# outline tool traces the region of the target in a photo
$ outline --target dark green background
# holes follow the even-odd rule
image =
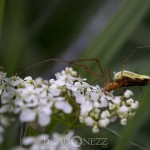
[[[109,70],[111,74],[122,69],[122,64],[124,60],[135,47],[142,46],[150,46],[150,0],[141,0],[0,0],[0,66],[4,67],[9,74],[9,75],[21,72],[31,65],[50,58],[55,58],[71,60],[83,58],[98,58],[100,61],[105,71]],[[127,127],[118,126],[119,122],[109,126],[121,135],[123,134],[123,138],[119,138],[112,133],[102,128],[99,133],[94,135],[89,132],[89,128],[85,128],[77,129],[77,134],[86,137],[107,137],[109,142],[108,149],[113,149],[116,145],[116,148],[121,149],[128,143],[128,140],[132,141],[150,150],[150,142],[149,144],[150,134],[150,87],[148,86],[143,88],[143,92],[137,87],[132,88],[135,92],[135,97],[140,101],[141,107],[137,113],[137,117],[132,120]],[[150,48],[142,48],[133,54],[125,66],[125,69],[143,74],[150,75]],[[21,77],[28,75],[35,77],[42,76],[48,79],[52,76],[56,70],[62,70],[60,64],[54,64],[52,61],[47,63],[38,65],[20,74]],[[81,75],[88,78],[91,82],[95,80],[95,78],[79,67],[76,67]],[[83,63],[94,71],[94,72],[99,73],[99,69],[95,63],[90,61]],[[82,147],[88,149],[98,149],[98,147],[92,146]],[[138,149],[130,144],[128,144],[128,149]],[[107,82],[102,78],[103,82]]]

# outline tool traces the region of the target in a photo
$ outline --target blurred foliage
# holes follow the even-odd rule
[[[143,45],[150,45],[150,0],[141,1],[143,0],[105,0],[93,0],[95,1],[87,0],[37,0],[0,0],[0,65],[5,68],[9,74],[14,74],[21,71],[27,67],[33,64],[49,58],[66,58],[69,60],[83,58],[98,58],[104,68],[104,71],[110,70],[110,72],[121,70],[123,61],[134,48]],[[109,140],[109,144],[108,149],[113,149],[115,146],[119,149],[124,147],[128,142],[132,140],[150,150],[149,138],[150,139],[149,131],[150,119],[149,111],[144,110],[148,109],[149,103],[150,92],[148,92],[149,86],[146,86],[143,91],[143,95],[137,87],[132,88],[135,92],[136,97],[143,102],[141,107],[138,111],[138,115],[130,123],[126,128],[115,125],[109,127],[118,132],[123,133],[123,137],[119,138],[109,131],[101,129],[103,130],[94,136],[98,137],[107,137]],[[150,75],[149,65],[150,63],[150,48],[138,50],[127,62],[125,68],[138,73]],[[54,63],[50,62],[40,66],[34,67],[21,75],[23,76],[28,75],[41,76],[46,72],[49,76],[50,66]],[[88,137],[93,136],[89,131],[89,129],[83,127],[83,128],[77,130],[77,134]],[[84,63],[95,72],[99,73],[99,69],[95,63],[96,62],[89,61]],[[93,81],[94,77],[81,68],[80,70],[80,74],[87,77],[89,80]],[[138,149],[131,144],[128,144],[128,149]],[[73,55],[73,56],[68,55],[68,50]],[[88,148],[91,149],[95,149],[95,146]],[[73,47],[77,48],[75,51]],[[80,52],[77,50],[81,49]]]

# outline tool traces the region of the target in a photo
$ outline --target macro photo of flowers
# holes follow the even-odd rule
[[[0,150],[100,150],[104,149],[113,150],[146,150],[150,149],[150,145],[149,141],[150,137],[150,72],[149,68],[150,62],[150,1],[134,0],[55,0],[0,0]]]

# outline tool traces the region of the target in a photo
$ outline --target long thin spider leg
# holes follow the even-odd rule
[[[92,61],[96,62],[97,66],[98,65],[100,73],[101,73],[102,77],[104,77],[104,79],[102,83],[103,85],[106,81],[107,82],[111,81],[107,79],[109,78],[106,78],[107,74],[105,74],[105,73],[99,60],[100,59],[94,58],[89,58],[85,59],[74,60],[71,62],[75,62],[88,61]],[[101,77],[100,75],[99,78]],[[93,71],[92,70],[92,72],[93,72]]]
[[[95,73],[85,65],[83,64],[73,62],[75,61],[70,61],[70,64],[79,66],[83,68],[85,70],[91,74],[95,77],[96,77],[97,80],[101,82],[101,78]]]
[[[141,46],[134,48],[125,59],[123,62],[123,65],[124,67],[130,57],[137,51],[143,48],[150,48],[150,46]]]
[[[52,61],[56,62],[60,62],[60,60],[58,59],[49,58],[49,59],[36,63],[27,67],[22,71],[17,74],[19,75],[23,73],[32,68],[45,63]]]
[[[108,73],[109,79],[112,83],[113,79],[111,75],[109,70],[107,71]]]
[[[82,64],[76,63],[73,61],[62,60],[58,59],[51,58],[46,60],[45,60],[38,63],[32,65],[28,67],[21,72],[20,71],[19,75],[28,70],[41,64],[46,63],[52,61],[61,63],[65,63],[78,66],[82,67],[83,69],[87,71],[91,74],[96,77],[97,80],[98,78],[98,81],[101,81],[100,77],[96,74],[90,69],[86,66]]]
[[[88,59],[89,58],[85,59],[73,60],[73,62],[77,62],[86,61],[95,61],[97,64],[99,68],[99,70],[100,70],[102,75],[104,76],[104,72],[99,60],[96,58],[90,58]]]
[[[108,80],[106,81],[110,81],[109,73],[108,69],[106,72],[106,76],[104,77]]]
[[[123,62],[122,66],[121,79],[122,80],[123,71],[127,62],[132,55],[137,51],[143,48],[150,48],[150,46],[141,46],[134,48],[125,59]]]

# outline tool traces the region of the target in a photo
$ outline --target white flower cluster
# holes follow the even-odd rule
[[[73,107],[73,110],[77,111],[79,111],[79,122],[84,123],[88,126],[92,126],[92,130],[93,132],[97,132],[99,131],[99,127],[106,127],[110,122],[114,122],[117,118],[120,118],[121,125],[126,125],[128,119],[134,115],[135,113],[135,109],[137,109],[139,105],[138,101],[134,101],[131,97],[133,96],[133,94],[130,90],[126,90],[124,94],[121,96],[115,96],[111,93],[108,95],[106,95],[102,88],[98,85],[94,86],[87,83],[86,80],[79,77],[77,77],[77,73],[72,70],[72,68],[66,68],[66,70],[56,74],[56,80],[50,80],[50,82],[56,89],[60,89],[64,92],[65,91],[69,98],[70,100],[73,96],[74,101],[79,105],[78,110],[77,109]],[[60,94],[61,96],[61,91]]]
[[[0,145],[3,141],[3,135],[5,130],[5,126],[6,127],[10,124],[10,120],[9,119],[5,114],[6,113],[8,109],[6,105],[6,107],[2,105],[2,101],[0,101]],[[3,84],[3,80],[5,79],[6,75],[6,73],[0,72],[0,96],[2,94],[4,87],[5,89],[5,84]]]
[[[21,122],[36,122],[40,126],[46,126],[50,124],[51,120],[51,115],[60,112],[65,115],[70,114],[73,116],[78,117],[80,122],[92,127],[93,132],[98,132],[100,127],[106,127],[109,123],[114,121],[119,117],[123,126],[127,123],[127,119],[134,115],[134,110],[138,108],[138,101],[135,101],[130,97],[134,94],[128,90],[121,96],[115,96],[111,93],[107,95],[103,92],[103,88],[99,87],[98,85],[94,86],[87,83],[85,79],[77,76],[77,72],[71,68],[67,68],[60,73],[56,73],[56,79],[44,80],[40,78],[33,80],[32,77],[27,77],[23,79],[17,76],[13,76],[9,78],[6,77],[6,73],[0,72],[0,140],[3,132],[3,126],[5,126],[4,119],[4,115],[7,113],[19,114]]]
[[[30,136],[23,138],[22,142],[22,146],[19,146],[12,149],[15,150],[79,150],[79,146],[80,146],[77,140],[74,135],[73,131],[71,131],[67,134],[65,134],[53,133],[51,137],[47,135],[43,134],[42,134],[38,136]]]

